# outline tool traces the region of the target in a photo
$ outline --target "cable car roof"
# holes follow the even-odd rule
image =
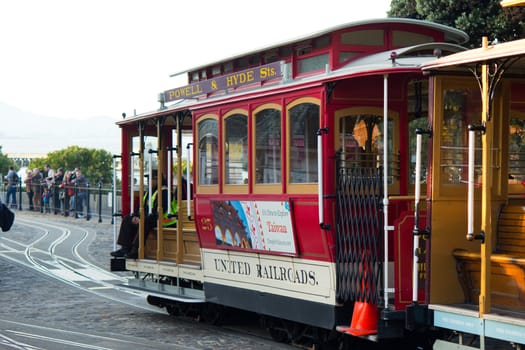
[[[513,41],[490,45],[485,48],[474,49],[454,54],[449,56],[443,57],[423,65],[422,69],[427,71],[438,70],[456,70],[461,69],[466,66],[470,66],[510,58],[518,59],[507,69],[507,73],[525,75],[525,39],[521,39]]]
[[[502,0],[499,4],[503,7],[520,6],[525,6],[525,0]]]
[[[176,76],[222,63],[262,52],[284,46],[290,45],[314,38],[340,30],[369,25],[384,24],[408,24],[441,31],[444,36],[444,42],[456,44],[464,44],[470,37],[463,31],[447,26],[429,21],[404,18],[381,18],[379,19],[370,19],[343,24],[332,27],[289,40],[282,41],[272,45],[253,50],[198,66],[187,69],[171,74],[170,77]]]
[[[467,50],[463,47],[458,45],[438,42],[439,43],[428,43],[402,48],[382,52],[366,56],[351,62],[339,70],[341,73],[348,74],[348,70],[373,72],[380,70],[386,72],[391,70],[392,74],[397,67],[397,70],[404,67],[407,69],[418,69],[427,62],[433,59],[437,53],[444,55],[448,55]]]
[[[306,86],[318,86],[330,81],[334,81],[364,76],[399,73],[404,72],[419,72],[423,64],[432,60],[437,49],[444,54],[450,54],[467,49],[458,45],[439,42],[437,43],[427,43],[393,50],[389,50],[370,55],[366,55],[349,63],[341,68],[335,70],[291,80],[285,80],[279,83],[247,90],[209,97],[201,100],[196,99],[180,100],[160,110],[146,113],[127,118],[116,124],[123,124],[132,123],[138,120],[154,118],[196,108],[201,108],[206,105],[220,103],[234,99],[241,99],[248,95],[252,96],[269,94],[277,90],[302,88]]]

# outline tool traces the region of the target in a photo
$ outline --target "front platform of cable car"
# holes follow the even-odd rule
[[[429,75],[434,88],[433,103],[435,107],[433,118],[432,177],[434,183],[431,202],[431,239],[429,307],[432,313],[432,326],[448,332],[449,338],[437,340],[434,349],[522,348],[525,341],[525,185],[524,159],[522,150],[525,108],[523,103],[525,82],[523,72],[525,61],[524,41],[520,40],[499,45],[489,45],[485,37],[482,47],[427,63],[423,68]]]
[[[148,301],[154,305],[167,306],[169,311],[169,301],[193,304],[205,302],[203,287],[203,273],[201,265],[199,244],[194,222],[192,201],[182,200],[176,226],[166,227],[160,226],[156,227],[148,234],[144,244],[139,246],[138,258],[112,258],[112,271],[132,271],[135,277],[128,280],[126,287],[148,292]]]
[[[132,213],[139,217],[138,231],[136,239],[138,247],[137,256],[112,258],[111,269],[115,271],[131,271],[134,277],[128,280],[126,287],[147,292],[149,303],[172,310],[177,303],[197,304],[205,302],[200,250],[193,209],[193,188],[191,183],[190,166],[188,161],[183,169],[183,151],[187,152],[186,159],[191,159],[192,145],[188,137],[191,132],[191,119],[184,109],[178,112],[159,112],[158,116],[139,119],[122,128],[123,147],[122,168],[126,170],[122,179],[122,200],[123,212]],[[151,181],[154,171],[162,182],[159,186],[159,199]],[[156,217],[154,225],[146,224],[146,218]]]

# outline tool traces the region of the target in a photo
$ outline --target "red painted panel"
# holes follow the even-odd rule
[[[394,258],[395,300],[395,305],[396,309],[403,309],[408,305],[412,303],[412,294],[413,248],[414,212],[408,211],[400,215],[399,219],[394,222],[395,229],[394,234],[395,239],[394,244]],[[418,301],[423,302],[425,293],[424,294],[425,281],[428,276],[426,271],[424,253],[425,255],[426,240],[420,239],[421,254],[419,259],[421,263],[420,268],[420,275],[418,289]],[[426,228],[426,214],[421,212],[419,228]]]

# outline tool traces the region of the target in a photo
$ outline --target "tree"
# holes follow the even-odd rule
[[[387,15],[390,17],[396,17],[422,19],[450,26],[465,31],[470,37],[470,41],[464,45],[472,48],[479,47],[483,36],[487,36],[490,41],[497,40],[501,42],[512,40],[522,37],[525,32],[525,8],[516,7],[512,8],[502,8],[500,4],[500,0],[392,0],[391,4],[391,8]]]
[[[0,146],[0,174],[6,175],[9,169],[9,166],[14,166],[16,169],[16,165],[15,162],[2,153],[2,146]]]
[[[113,177],[112,168],[112,154],[102,149],[93,149],[83,148],[76,146],[67,147],[69,148],[48,153],[46,158],[36,159],[29,164],[29,169],[36,167],[42,169],[45,164],[49,164],[52,169],[62,168],[65,170],[72,170],[76,167],[80,167],[83,173],[91,184],[97,184],[100,180],[104,183],[110,183]]]

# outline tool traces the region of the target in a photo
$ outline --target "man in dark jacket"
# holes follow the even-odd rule
[[[15,170],[13,166],[9,166],[9,170],[7,175],[6,176],[7,183],[6,206],[10,208],[10,199],[12,199],[11,203],[11,207],[14,208],[18,207],[17,206],[17,201],[16,196],[18,181],[19,181],[19,177]]]

